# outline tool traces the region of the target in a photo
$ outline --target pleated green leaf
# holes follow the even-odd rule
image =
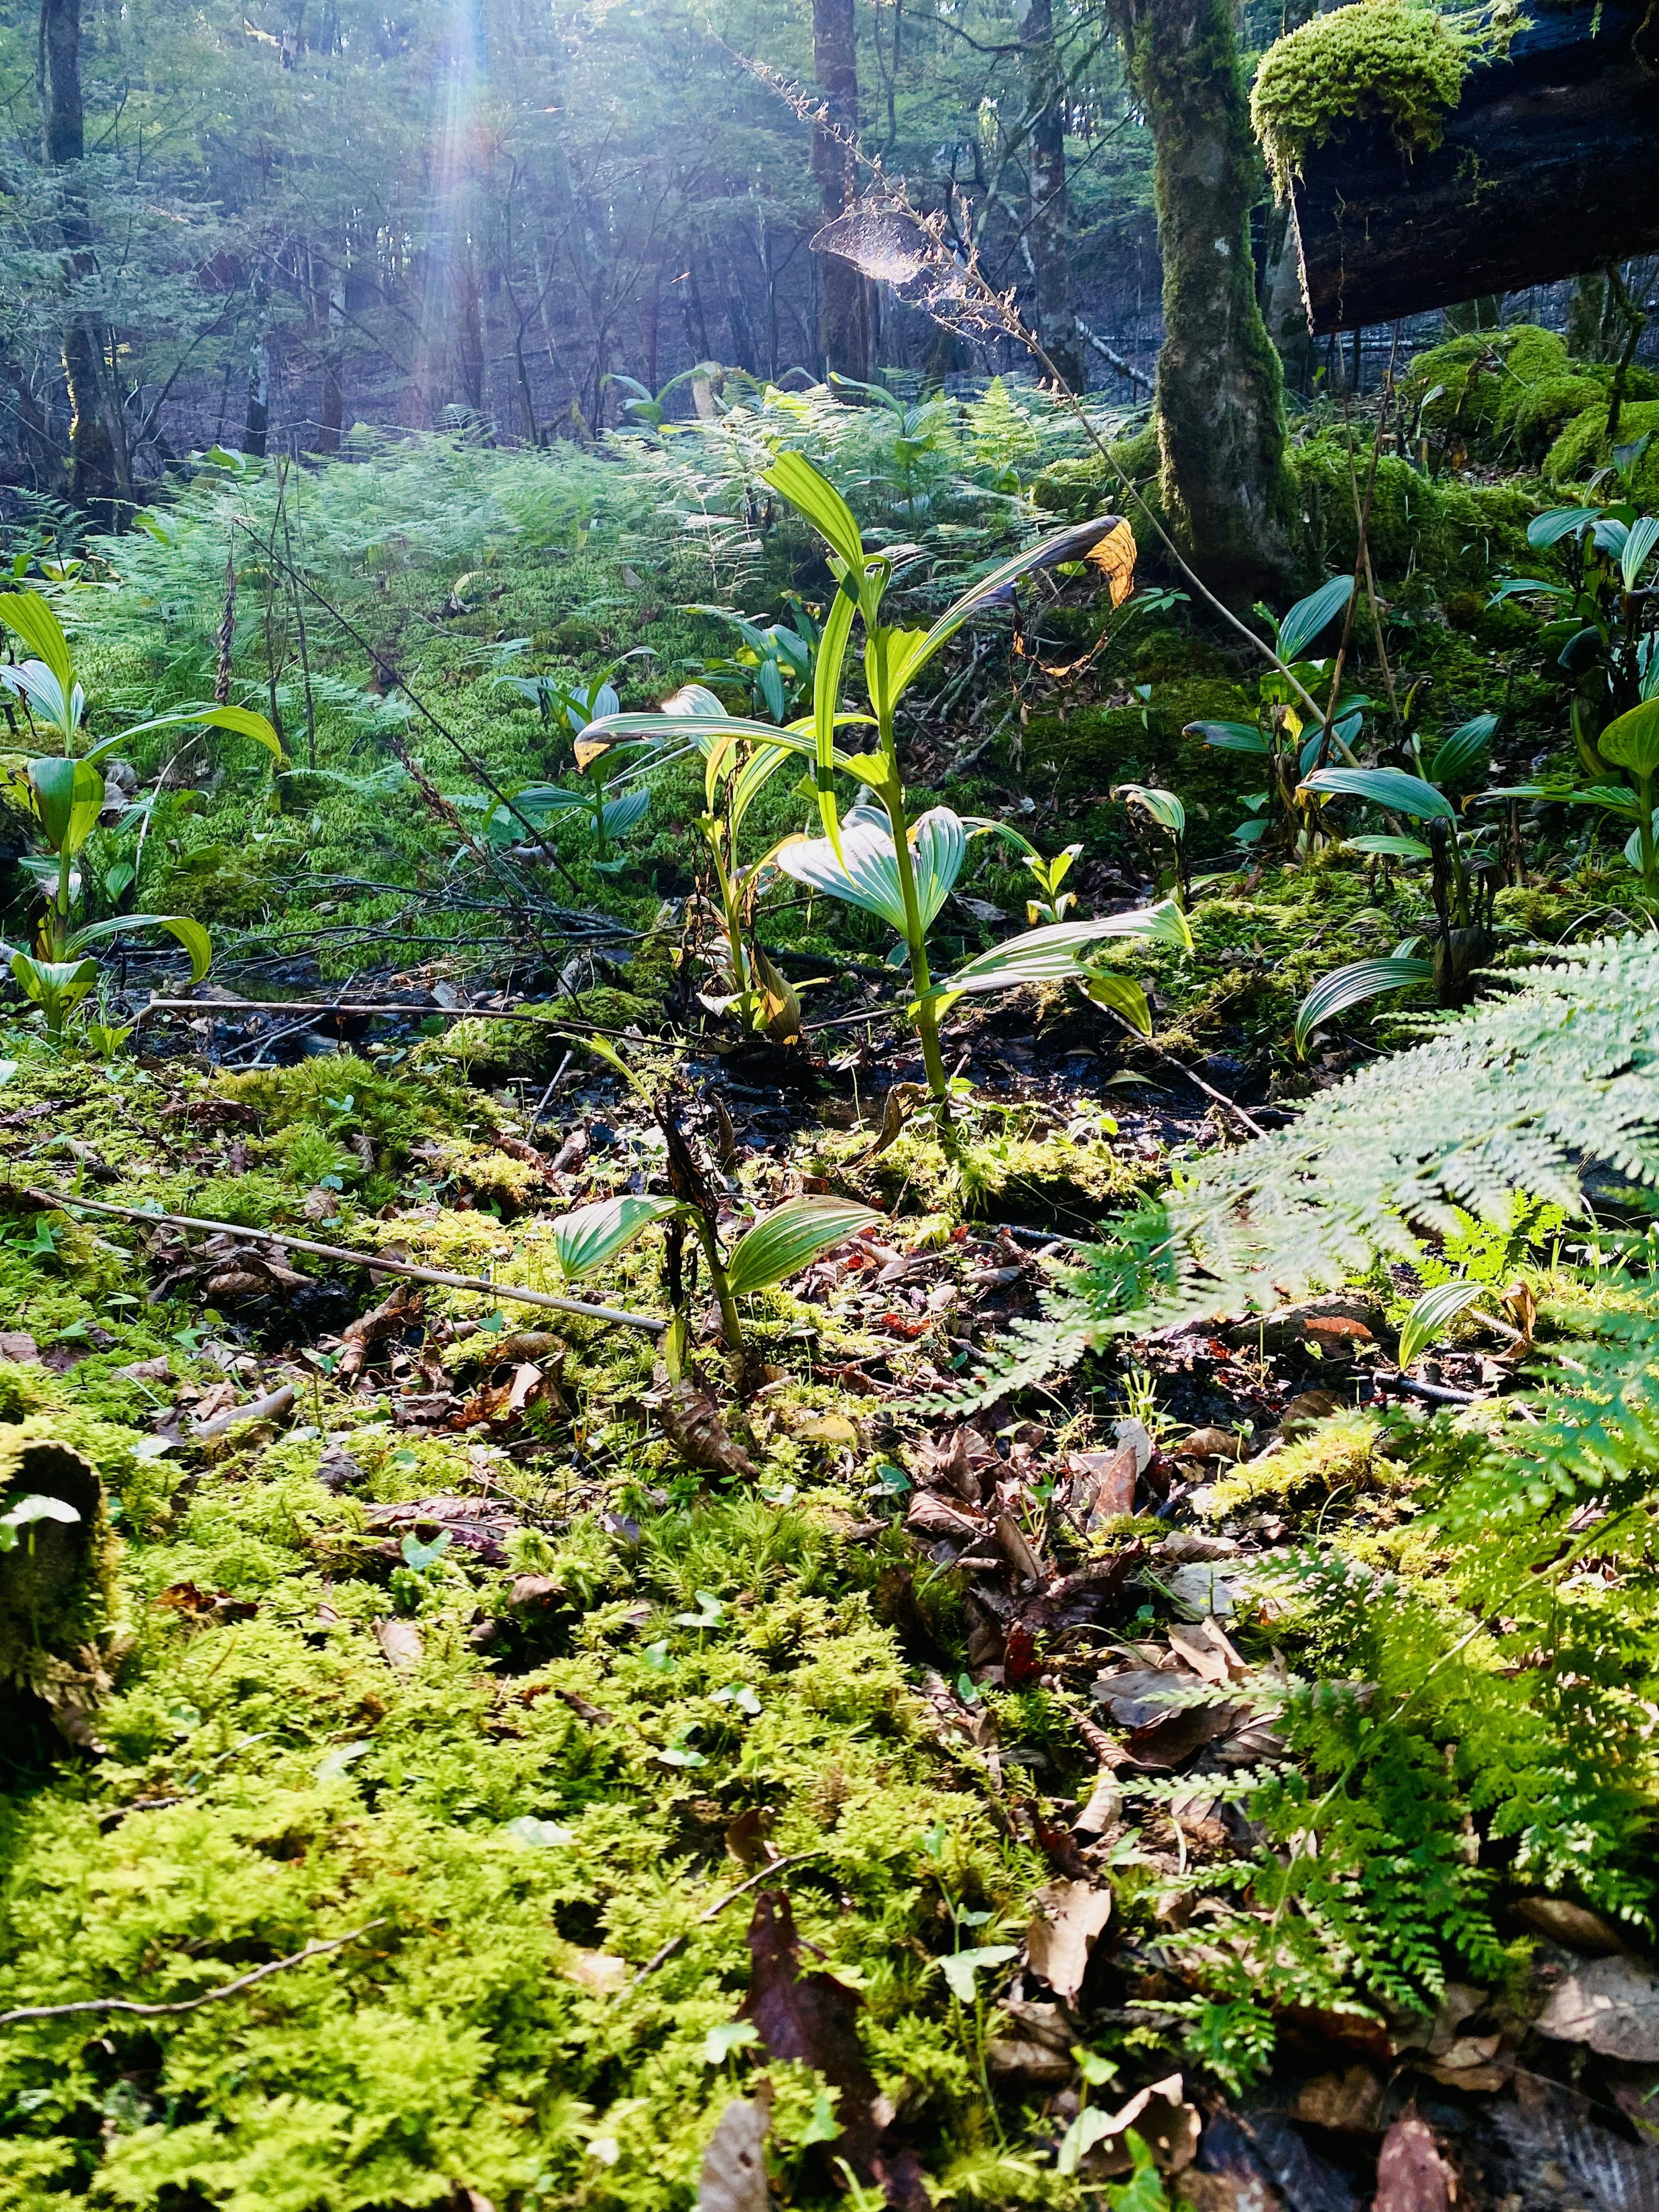
[[[1392,992],[1434,981],[1434,968],[1431,961],[1395,956],[1364,960],[1346,964],[1321,979],[1309,992],[1297,1012],[1293,1036],[1297,1056],[1305,1057],[1309,1042],[1318,1028],[1350,1007]]]
[[[591,1203],[561,1218],[552,1224],[556,1255],[562,1273],[571,1282],[593,1271],[622,1251],[652,1224],[680,1210],[672,1199],[627,1194]]]
[[[772,1286],[798,1273],[818,1255],[864,1228],[884,1219],[879,1212],[858,1202],[829,1195],[812,1195],[790,1200],[752,1226],[734,1246],[727,1270],[729,1289],[734,1296],[745,1296]]]

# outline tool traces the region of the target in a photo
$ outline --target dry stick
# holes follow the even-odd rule
[[[775,1861],[720,1899],[692,1923],[693,1929],[711,1923],[729,1905],[784,1869],[824,1853],[827,1847],[816,1847],[811,1850],[783,1856]],[[687,1930],[667,1940],[638,1971],[628,1986],[629,1994],[686,1944],[690,1931]]]
[[[275,1231],[249,1228],[228,1222],[134,1207],[26,1185],[0,1185],[0,1189],[55,1211],[78,1208],[136,1222],[189,1229],[275,1244],[284,1249],[440,1286],[477,1292],[507,1302],[532,1306],[660,1334],[667,1326],[661,1319],[615,1308],[431,1268],[378,1255],[360,1252]]]
[[[347,1019],[385,1016],[428,1018],[437,1016],[459,1021],[478,1018],[544,1023],[556,1030],[574,1030],[605,1036],[626,1036],[626,1031],[602,1026],[562,1015],[546,1017],[536,1011],[535,1002],[526,1002],[520,1008],[453,1007],[404,1002],[265,1002],[152,996],[134,1018],[137,1022],[155,1012],[187,1012],[199,1015],[231,1013],[336,1015]]]
[[[341,1948],[387,1923],[383,1917],[337,1938],[308,1942],[299,1953],[259,1966],[230,1983],[191,1999],[167,2003],[146,2003],[118,1998],[94,1998],[54,2005],[20,2008],[0,2014],[0,2029],[20,2023],[95,2013],[114,2012],[146,2018],[178,2015],[230,1997],[275,1974]]]

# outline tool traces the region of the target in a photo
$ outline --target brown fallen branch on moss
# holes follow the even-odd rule
[[[503,1302],[523,1304],[662,1334],[666,1324],[659,1318],[620,1309],[437,1269],[374,1254],[331,1245],[288,1233],[122,1205],[26,1185],[9,1186],[10,1194],[43,1208],[64,1211],[73,1208],[144,1224],[195,1230],[243,1240],[261,1241],[307,1255],[447,1288],[478,1292]]]
[[[0,2014],[0,2029],[24,2022],[56,2019],[93,2013],[117,2013],[148,2018],[179,2015],[237,1995],[270,1977],[349,1944],[386,1923],[383,1917],[336,1938],[308,1942],[300,1952],[258,1966],[228,1984],[189,2000],[149,2004],[116,1997],[93,1998],[52,2005],[19,2008]]]

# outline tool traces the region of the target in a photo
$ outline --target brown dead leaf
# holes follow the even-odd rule
[[[1097,1889],[1085,1880],[1050,1883],[1038,1896],[1039,1911],[1027,1931],[1027,1954],[1032,1971],[1046,1982],[1063,2002],[1073,2001],[1080,1992],[1092,1946],[1110,1919],[1113,1896],[1109,1889]]]
[[[1601,1915],[1571,1900],[1536,1895],[1517,1899],[1515,1911],[1528,1924],[1553,1942],[1590,1956],[1610,1955],[1624,1950],[1625,1943],[1618,1930]]]
[[[862,1998],[827,1972],[799,1972],[799,1945],[787,1893],[763,1890],[758,1894],[747,1939],[752,1961],[749,1989],[738,2014],[754,2024],[763,2048],[775,2060],[801,2060],[841,2091],[836,2112],[842,2132],[830,2149],[845,2159],[860,2181],[881,2185],[889,2203],[904,2212],[926,2212],[929,2203],[914,2153],[893,2150],[885,2141],[887,2127],[877,2109],[878,2088],[854,2022]]]
[[[1650,1967],[1622,1956],[1598,1959],[1576,1971],[1558,1986],[1535,2026],[1540,2033],[1553,2039],[1583,2044],[1602,2056],[1638,2063],[1659,2063],[1659,1976]]]
[[[769,1863],[779,1855],[768,1841],[775,1823],[775,1814],[769,1808],[751,1807],[738,1815],[726,1827],[724,1839],[727,1853],[740,1864],[750,1868]]]
[[[393,1617],[376,1619],[374,1625],[375,1636],[387,1663],[396,1672],[405,1674],[418,1668],[423,1656],[423,1644],[419,1628],[414,1622]]]
[[[1291,2110],[1295,2119],[1340,2133],[1374,2133],[1378,2130],[1383,2085],[1370,2068],[1356,2063],[1340,2075],[1334,2072],[1321,2075],[1304,2084]]]
[[[696,2212],[768,2212],[770,2200],[764,2161],[764,2148],[769,2129],[769,2102],[763,2096],[752,2100],[737,2098],[726,2105],[708,2145],[701,2170]]]
[[[1377,2184],[1372,2212],[1449,2212],[1452,2199],[1449,2173],[1439,2156],[1431,2129],[1413,2111],[1407,2110],[1390,2127],[1378,2159]]]
[[[978,1508],[1002,1466],[994,1446],[977,1428],[963,1423],[939,1438],[922,1438],[911,1454],[911,1462],[920,1481],[932,1487],[949,1487],[969,1505]]]
[[[336,1373],[337,1380],[350,1380],[362,1373],[376,1344],[386,1336],[398,1333],[420,1314],[423,1299],[420,1287],[400,1279],[382,1304],[362,1315],[344,1330]]]
[[[915,1533],[932,1536],[968,1540],[985,1534],[989,1525],[982,1517],[955,1506],[930,1492],[918,1490],[913,1493],[906,1513],[906,1527]]]
[[[1243,1447],[1240,1437],[1234,1432],[1210,1426],[1194,1430],[1174,1448],[1176,1457],[1201,1460],[1219,1459],[1236,1461],[1241,1456]]]
[[[1133,592],[1138,550],[1133,532],[1127,520],[1120,520],[1091,550],[1086,556],[1090,563],[1102,570],[1107,580],[1112,608],[1121,606]]]
[[[259,1610],[256,1601],[234,1600],[224,1590],[205,1593],[191,1582],[182,1582],[165,1588],[153,1601],[155,1606],[204,1623],[231,1623],[255,1617]]]
[[[910,1115],[927,1097],[926,1086],[910,1082],[893,1085],[884,1097],[881,1123],[877,1136],[869,1147],[848,1164],[851,1168],[867,1164],[896,1141]]]
[[[1073,1479],[1068,1501],[1070,1516],[1086,1531],[1105,1520],[1132,1513],[1138,1473],[1138,1455],[1132,1443],[1109,1450],[1069,1453],[1066,1464]]]
[[[657,1395],[656,1414],[665,1436],[688,1463],[705,1472],[752,1480],[758,1471],[748,1454],[728,1435],[714,1399],[686,1379],[665,1384]]]

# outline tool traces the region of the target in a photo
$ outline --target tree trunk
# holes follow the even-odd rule
[[[854,0],[812,0],[815,77],[826,108],[825,124],[815,131],[812,164],[825,224],[842,214],[856,191],[855,165],[851,143],[858,127],[858,94]],[[875,358],[878,307],[873,285],[849,262],[835,254],[820,256],[819,356],[825,371],[868,382]]]
[[[1066,88],[1053,29],[1052,0],[1030,0],[1022,33],[1027,98],[1031,117],[1029,164],[1031,214],[1029,234],[1035,274],[1037,335],[1060,376],[1074,392],[1084,391],[1087,370],[1072,304],[1069,270],[1069,207],[1065,156]]]
[[[130,508],[131,485],[108,422],[106,358],[101,319],[95,313],[76,311],[67,319],[63,339],[63,361],[70,406],[70,483],[76,502],[112,528],[120,526],[124,494]],[[37,76],[45,161],[53,169],[73,167],[84,159],[84,125],[80,65],[81,0],[41,0]],[[91,228],[83,192],[71,181],[62,194],[58,229],[70,285],[82,284],[94,271]]]
[[[1133,84],[1153,137],[1155,199],[1164,269],[1164,333],[1154,396],[1166,514],[1179,542],[1210,586],[1230,601],[1247,605],[1263,594],[1282,595],[1298,569],[1294,498],[1285,466],[1282,372],[1256,301],[1248,217],[1260,191],[1260,173],[1239,66],[1230,0],[1117,0]]]
[[[1608,319],[1608,286],[1603,271],[1581,274],[1575,278],[1569,302],[1565,337],[1569,352],[1576,358],[1598,362],[1605,359]]]
[[[244,426],[240,450],[249,458],[264,459],[267,455],[270,377],[270,358],[267,320],[268,287],[261,278],[254,287],[255,329],[249,349]]]

